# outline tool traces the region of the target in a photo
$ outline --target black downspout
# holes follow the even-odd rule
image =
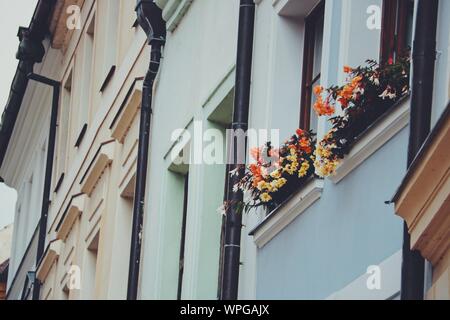
[[[417,16],[413,49],[413,69],[411,103],[410,130],[410,134],[408,154],[408,168],[409,168],[424,142],[430,131],[433,94],[434,73],[436,56],[436,37],[439,0],[419,0],[417,6]],[[411,250],[410,243],[410,236],[408,232],[408,228],[405,221],[404,226],[403,261],[402,263],[401,300],[422,300],[424,297],[424,270],[425,262],[419,251]]]
[[[44,183],[44,187],[42,199],[41,216],[40,215],[39,227],[38,244],[36,258],[36,266],[40,263],[45,247],[45,243],[47,231],[47,223],[49,208],[51,202],[50,197],[53,168],[53,163],[55,150],[57,122],[60,91],[60,82],[32,73],[28,75],[28,79],[44,84],[53,88],[52,106],[48,141],[47,146],[47,153]],[[36,277],[33,287],[33,291],[32,300],[39,300],[40,296],[40,289],[41,285],[38,279]]]
[[[151,0],[138,0],[136,8],[138,23],[147,34],[149,46],[151,46],[150,65],[144,80],[142,94],[142,102],[140,116],[139,138],[135,192],[133,214],[130,257],[127,296],[127,300],[136,300],[138,293],[139,276],[141,253],[142,234],[144,213],[146,184],[150,135],[150,130],[152,110],[152,92],[155,79],[159,69],[162,52],[166,37],[166,26],[162,16],[162,10]]]
[[[255,4],[253,0],[241,0],[240,4],[238,38],[236,69],[235,94],[234,102],[232,130],[236,132],[240,130],[247,132],[248,126],[250,95],[252,64],[255,11]],[[225,242],[222,249],[223,253],[222,277],[221,281],[220,296],[220,300],[237,300],[238,296],[238,290],[240,262],[240,252],[242,221],[242,216],[234,204],[228,207],[225,219]],[[238,150],[239,146],[245,148],[237,143],[233,143],[233,148],[232,155],[234,159],[233,164],[230,165],[230,170],[239,169],[239,176],[234,175],[230,177],[226,188],[228,188],[226,203],[233,204],[243,200],[243,194],[241,191],[237,192],[233,192],[233,187],[244,174],[244,167],[238,163],[237,154],[245,154],[245,150]]]

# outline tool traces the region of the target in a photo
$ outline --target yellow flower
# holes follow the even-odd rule
[[[291,155],[286,158],[288,161],[293,162],[297,161],[297,155],[295,154],[296,155]]]
[[[299,170],[298,174],[299,178],[302,178],[306,176],[307,172],[307,170],[304,170],[303,168]]]
[[[284,178],[283,178],[276,180],[277,182],[277,186],[278,188],[282,188],[287,182],[288,181]]]
[[[260,198],[262,202],[266,203],[272,200],[272,198],[268,193],[264,193],[260,195]]]
[[[261,191],[269,188],[270,186],[267,182],[263,181],[260,181],[257,186],[257,189]]]
[[[305,177],[307,174],[310,167],[309,163],[305,161],[305,162],[302,163],[301,168],[299,171],[299,178]]]
[[[270,192],[277,192],[278,190],[278,184],[277,180],[273,180],[270,184],[271,187]]]
[[[292,166],[294,165],[294,162],[291,166],[291,164],[287,164],[283,170],[283,172],[287,172],[288,174],[293,175],[296,170],[296,167]]]
[[[280,170],[277,170],[273,171],[270,175],[271,177],[275,179],[279,179],[281,176]]]
[[[317,160],[314,164],[317,172],[319,176],[323,177],[327,177],[334,174],[337,167],[340,161],[336,160],[322,159],[321,161]]]

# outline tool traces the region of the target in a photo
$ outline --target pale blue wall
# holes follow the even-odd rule
[[[323,299],[343,288],[366,272],[368,266],[379,264],[401,249],[403,234],[403,220],[395,215],[392,205],[386,205],[385,201],[390,200],[399,185],[406,171],[406,160],[408,140],[408,128],[405,128],[336,185],[326,178],[322,197],[281,232],[257,253],[257,288],[256,298],[261,299]],[[376,58],[379,52],[380,30],[370,30],[366,28],[367,6],[374,4],[381,5],[381,1],[363,0],[345,2],[337,0],[328,0],[326,4],[326,21],[324,44],[326,49],[323,58],[323,86],[343,82],[342,65],[356,66],[363,63],[368,58]]]
[[[405,128],[360,166],[347,176],[337,185],[327,179],[321,198],[263,248],[258,251],[257,299],[323,299],[342,288],[366,272],[368,266],[378,264],[402,248],[403,221],[394,214],[393,206],[384,204],[385,200],[390,200],[405,173],[408,135],[408,128]]]

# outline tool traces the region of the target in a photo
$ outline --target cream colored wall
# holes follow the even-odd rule
[[[137,138],[139,126],[139,110],[134,106],[134,113],[128,114],[124,122],[128,128],[120,139],[114,139],[110,127],[136,78],[142,78],[148,68],[149,49],[143,31],[132,27],[135,18],[134,1],[87,0],[82,9],[82,29],[74,32],[62,59],[63,68],[60,76],[62,80],[73,70],[72,104],[70,110],[68,154],[68,161],[64,169],[65,178],[58,192],[53,194],[49,217],[47,243],[57,238],[57,227],[73,196],[80,193],[88,179],[95,177],[95,185],[89,192],[79,217],[75,220],[69,233],[63,241],[64,245],[55,262],[43,283],[41,297],[52,299],[126,299],[132,215],[132,199],[129,194],[133,189],[133,175],[135,171],[137,150]],[[79,112],[84,106],[81,98],[85,89],[83,82],[90,77],[91,81],[89,92],[88,129],[79,148],[74,147],[80,128]],[[95,28],[94,39],[93,64],[88,76],[85,45],[87,29],[95,14]],[[78,266],[81,272],[81,290],[72,289],[68,294],[62,291],[70,280],[67,272],[72,264]],[[140,101],[139,80],[132,91],[134,97],[124,104],[126,109]],[[104,92],[99,91],[107,72],[113,64],[117,67],[115,72]],[[96,165],[106,149],[110,150],[110,158],[104,167]],[[95,243],[98,238],[96,254],[90,248]],[[111,20],[110,12],[116,12],[116,21]],[[116,25],[118,30],[110,34],[112,25]],[[101,147],[103,143],[111,141],[105,146]],[[126,112],[122,111],[119,118]]]

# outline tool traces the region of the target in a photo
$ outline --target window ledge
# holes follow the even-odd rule
[[[82,213],[84,209],[84,204],[86,200],[86,195],[82,194],[79,194],[72,197],[63,215],[56,228],[57,235],[56,238],[64,241],[67,237],[72,228],[72,227],[76,220]]]
[[[143,82],[139,79],[135,79],[123,101],[110,127],[112,133],[111,134],[112,138],[116,139],[119,143],[123,144],[126,136],[133,122],[136,115],[139,111],[141,106],[142,94],[142,88]]]
[[[354,144],[350,152],[343,160],[336,170],[335,174],[329,177],[335,184],[339,183],[340,181],[367,159],[391,139],[399,132],[409,124],[410,106],[409,97],[405,97],[397,102],[385,115],[380,118],[370,127],[364,132],[360,136]]]
[[[262,248],[286,227],[296,218],[321,197],[324,183],[322,179],[312,179],[303,187],[281,206],[273,211],[254,229],[250,233],[250,235],[254,236],[254,240],[258,248]]]
[[[62,240],[55,240],[50,242],[37,268],[36,276],[41,282],[45,282],[48,274],[52,268],[53,264],[60,255],[62,248]]]
[[[94,157],[94,158],[85,173],[80,183],[81,185],[81,192],[89,196],[89,198],[97,182],[102,175],[106,167],[112,163],[114,155],[114,140],[108,141],[102,144]]]

